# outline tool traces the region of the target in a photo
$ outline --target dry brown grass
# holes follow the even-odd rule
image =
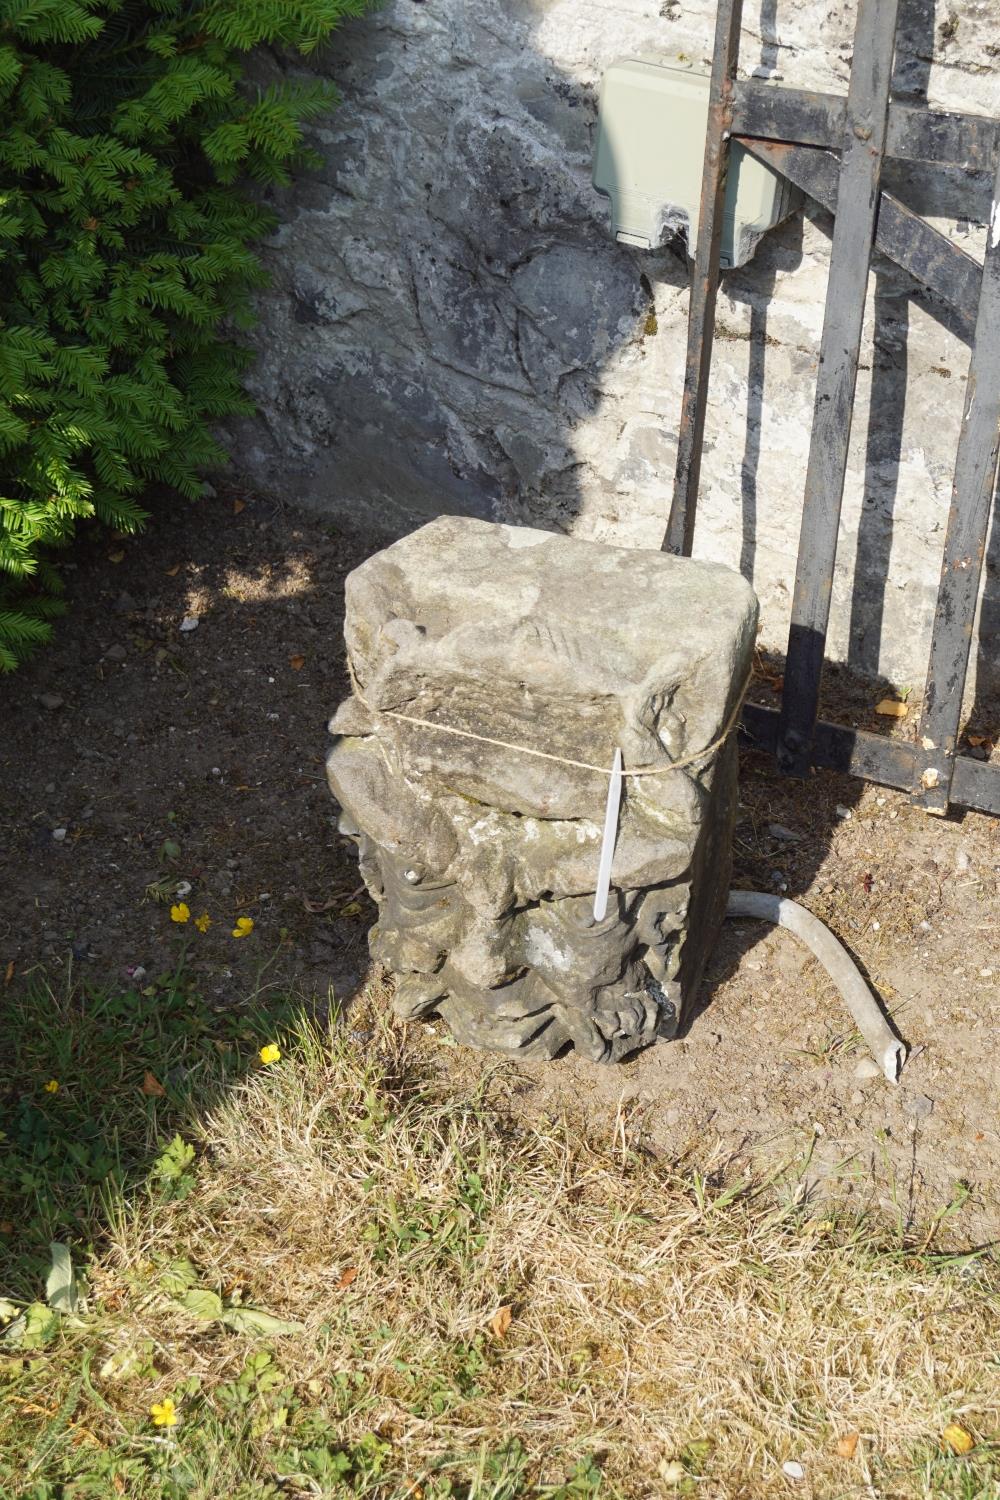
[[[115,1398],[138,1413],[192,1373],[201,1377],[202,1400],[244,1368],[248,1340],[187,1316],[163,1289],[162,1267],[179,1254],[194,1262],[203,1285],[303,1324],[303,1333],[269,1342],[304,1405],[332,1415],[345,1451],[373,1432],[390,1445],[367,1494],[436,1494],[446,1473],[459,1493],[509,1495],[557,1482],[586,1455],[599,1455],[603,1493],[670,1494],[682,1460],[681,1490],[711,1497],[1000,1494],[987,1440],[1000,1423],[999,1311],[987,1260],[935,1262],[779,1202],[767,1189],[727,1193],[641,1157],[621,1129],[602,1142],[563,1121],[534,1128],[504,1116],[495,1071],[459,1097],[413,1070],[403,1034],[369,1016],[350,1025],[372,1029],[326,1042],[307,1031],[278,1067],[251,1077],[196,1128],[201,1157],[194,1190],[183,1202],[148,1202],[122,1216],[95,1280],[95,1293],[118,1310],[100,1355],[153,1339],[157,1367]],[[943,1426],[956,1419],[972,1430],[981,1445],[969,1463],[934,1457]],[[514,1439],[520,1448],[514,1487],[491,1481],[483,1459]],[[257,1441],[257,1463],[294,1438],[295,1420]],[[836,1456],[839,1435],[861,1433],[853,1460]],[[490,1325],[503,1306],[513,1313],[503,1338]],[[805,1479],[788,1479],[782,1463],[801,1463]]]

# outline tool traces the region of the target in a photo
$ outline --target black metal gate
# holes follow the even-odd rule
[[[899,0],[860,0],[847,98],[736,79],[743,0],[718,0],[700,215],[690,304],[687,357],[674,494],[663,549],[687,555],[691,552],[707,404],[729,143],[733,140],[836,213],[785,672],[780,711],[747,704],[742,728],[755,744],[772,752],[785,773],[804,776],[810,765],[827,766],[906,791],[930,813],[945,814],[951,803],[1000,815],[1000,768],[955,754],[1000,446],[1000,122],[983,116],[942,113],[889,101]],[[873,245],[952,305],[972,348],[921,718],[914,743],[820,721],[817,716],[871,252]],[[982,266],[879,186],[884,158],[956,165],[995,173],[992,217]]]

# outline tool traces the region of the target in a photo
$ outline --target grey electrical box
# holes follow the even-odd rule
[[[618,241],[643,248],[655,248],[679,230],[686,230],[689,251],[692,255],[697,235],[708,112],[709,75],[682,59],[658,60],[635,59],[616,62],[605,73],[601,89],[593,173],[594,188],[610,198],[613,231]],[[725,268],[740,267],[751,258],[762,235],[790,213],[798,200],[789,182],[733,145],[731,149],[723,222],[721,264]]]

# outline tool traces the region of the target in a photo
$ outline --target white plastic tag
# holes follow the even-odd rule
[[[617,835],[622,786],[622,758],[620,749],[616,749],[610,774],[604,826],[594,901],[594,919],[599,922],[605,918],[607,911],[612,865]]]

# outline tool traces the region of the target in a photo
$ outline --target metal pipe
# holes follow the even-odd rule
[[[874,997],[847,951],[817,917],[796,902],[768,893],[734,890],[728,895],[727,917],[748,917],[772,922],[790,931],[807,945],[829,975],[889,1083],[897,1083],[906,1055],[906,1046],[891,1030]]]

